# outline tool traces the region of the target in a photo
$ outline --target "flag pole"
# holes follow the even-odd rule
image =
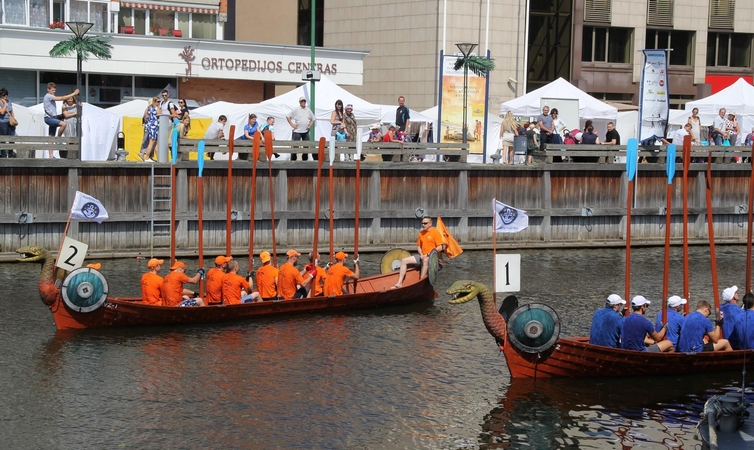
[[[226,224],[226,252],[225,256],[231,256],[231,252],[232,226],[231,222],[232,218],[232,171],[234,147],[234,141],[233,137],[235,132],[235,125],[230,125],[230,134],[231,138],[228,143],[228,165],[227,188]]]
[[[198,143],[197,168],[197,173],[198,177],[197,184],[197,190],[198,202],[197,206],[198,212],[198,259],[198,266],[203,269],[204,258],[203,243],[203,173],[204,163],[205,143],[204,139]],[[205,298],[205,286],[204,277],[201,277],[199,283],[199,293],[201,298]]]

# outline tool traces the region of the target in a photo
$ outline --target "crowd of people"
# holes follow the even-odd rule
[[[754,348],[754,293],[746,293],[743,298],[743,306],[738,304],[739,299],[737,286],[731,286],[723,291],[719,314],[712,322],[709,317],[714,310],[708,301],[702,300],[697,303],[696,310],[684,316],[683,310],[688,301],[678,296],[672,296],[667,299],[667,314],[665,322],[660,311],[654,325],[645,316],[651,302],[642,296],[636,296],[631,301],[631,314],[624,317],[623,312],[627,302],[615,293],[608,297],[603,308],[598,309],[593,316],[590,333],[590,344],[638,351],[661,352],[683,352],[692,353],[712,351],[725,351]]]
[[[621,138],[612,121],[607,123],[604,140],[600,140],[599,134],[595,132],[595,128],[592,120],[586,120],[583,129],[568,129],[568,125],[560,116],[557,107],[550,110],[549,106],[544,106],[540,115],[533,122],[519,123],[513,115],[512,111],[508,111],[503,118],[500,134],[500,146],[495,154],[502,164],[514,164],[514,136],[526,136],[527,143],[526,148],[526,156],[524,164],[531,164],[533,152],[546,150],[547,144],[560,144],[621,145]]]

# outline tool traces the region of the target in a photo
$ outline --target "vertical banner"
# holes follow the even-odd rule
[[[667,52],[663,49],[657,50],[642,50],[645,57],[645,63],[642,73],[639,109],[639,138],[641,142],[654,137],[658,139],[665,137],[669,114],[669,91],[667,69]]]
[[[440,104],[438,109],[440,113],[439,126],[436,132],[439,137],[439,142],[452,143],[459,143],[463,141],[463,121],[464,69],[454,70],[454,65],[460,54],[458,55],[444,55],[441,60]],[[484,146],[487,88],[487,78],[478,76],[469,70],[468,75],[467,110],[467,142],[469,146],[469,152],[473,154],[483,154]]]

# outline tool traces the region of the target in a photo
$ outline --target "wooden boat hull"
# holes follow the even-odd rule
[[[143,326],[177,324],[191,324],[220,322],[253,318],[308,313],[339,312],[351,310],[404,305],[424,301],[432,301],[437,295],[427,277],[419,280],[419,271],[409,270],[403,288],[391,290],[397,279],[397,273],[378,275],[361,279],[355,284],[357,292],[335,297],[319,297],[278,301],[271,301],[233,305],[213,305],[205,307],[172,307],[152,306],[143,304],[140,298],[109,298],[96,310],[89,312],[77,312],[67,306],[60,296],[50,308],[58,330],[111,327]],[[353,289],[354,284],[350,283],[348,289]]]
[[[673,375],[682,374],[733,371],[740,371],[746,363],[747,369],[754,369],[754,350],[724,352],[682,353],[651,353],[603,347],[589,344],[587,338],[576,338],[560,337],[551,348],[541,353],[527,353],[519,350],[509,343],[503,350],[511,376],[515,378],[544,378],[619,377],[650,375]]]

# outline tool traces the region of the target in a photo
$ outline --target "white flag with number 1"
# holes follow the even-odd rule
[[[90,196],[79,191],[77,191],[71,211],[70,219],[75,219],[93,221],[100,223],[109,218],[108,212],[107,211],[100,201],[91,196]]]

